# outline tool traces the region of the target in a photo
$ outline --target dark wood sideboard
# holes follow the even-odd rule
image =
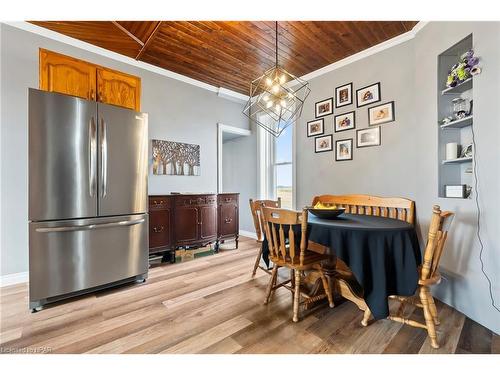
[[[217,251],[219,243],[229,239],[235,239],[237,249],[239,234],[239,193],[221,193],[219,194],[183,194],[153,195],[149,196],[149,252],[152,254],[174,250],[181,247],[196,247],[214,243]]]

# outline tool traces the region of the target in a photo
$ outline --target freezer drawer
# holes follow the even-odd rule
[[[45,300],[114,282],[147,273],[148,269],[148,214],[101,218],[70,220],[29,224],[29,250],[30,254],[29,271],[30,303],[31,307],[43,304]]]

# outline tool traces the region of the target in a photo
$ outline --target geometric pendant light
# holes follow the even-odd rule
[[[278,65],[278,21],[275,26],[276,57],[275,66],[267,70],[259,77],[251,82],[250,93],[250,97],[243,112],[251,121],[262,127],[277,138],[283,131],[286,128],[298,119],[301,115],[304,102],[310,92],[309,83],[293,75]]]

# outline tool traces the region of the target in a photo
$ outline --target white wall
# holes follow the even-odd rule
[[[218,97],[215,93],[154,73],[31,33],[1,23],[1,85],[0,89],[1,101],[1,221],[1,237],[0,276],[27,271],[28,267],[28,255],[27,218],[28,206],[27,183],[28,152],[27,147],[27,95],[28,87],[38,87],[38,48],[44,48],[65,54],[140,76],[142,80],[142,110],[149,113],[149,135],[151,139],[161,139],[200,144],[201,148],[201,176],[149,176],[149,194],[160,194],[178,191],[217,192],[217,122],[248,129],[248,120],[242,113],[243,105]]]
[[[302,117],[296,128],[297,148],[297,207],[309,204],[314,195],[325,194],[363,193],[387,196],[403,196],[416,200],[417,223],[421,246],[425,244],[432,205],[439,204],[444,209],[456,212],[456,216],[442,261],[442,267],[446,279],[434,291],[437,297],[461,311],[471,318],[500,334],[500,314],[492,308],[486,281],[480,270],[478,241],[475,236],[476,226],[475,219],[477,211],[472,200],[438,199],[437,150],[437,55],[472,32],[474,36],[474,47],[483,67],[483,73],[474,79],[474,127],[476,134],[480,201],[482,213],[481,232],[485,245],[484,258],[487,270],[493,281],[497,305],[500,305],[500,246],[497,234],[499,230],[500,181],[499,164],[500,117],[498,101],[500,84],[500,23],[472,22],[431,22],[419,32],[414,39],[310,80],[312,91],[305,106]],[[354,148],[354,161],[334,162],[334,152],[315,154],[313,138],[306,138],[306,122],[314,118],[314,102],[333,96],[334,88],[352,81],[355,89],[379,81],[381,85],[382,102],[395,100],[396,121],[382,125],[381,146],[361,149]],[[355,104],[335,111],[341,113],[356,109],[357,129],[368,127],[367,107],[356,108]],[[353,137],[355,145],[355,130],[333,134],[334,140]],[[333,115],[325,118],[325,134],[333,133]]]

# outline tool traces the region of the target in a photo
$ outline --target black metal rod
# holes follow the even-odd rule
[[[278,21],[275,21],[275,40],[276,52],[275,50],[276,56],[275,60],[276,66],[277,68],[278,64]]]

